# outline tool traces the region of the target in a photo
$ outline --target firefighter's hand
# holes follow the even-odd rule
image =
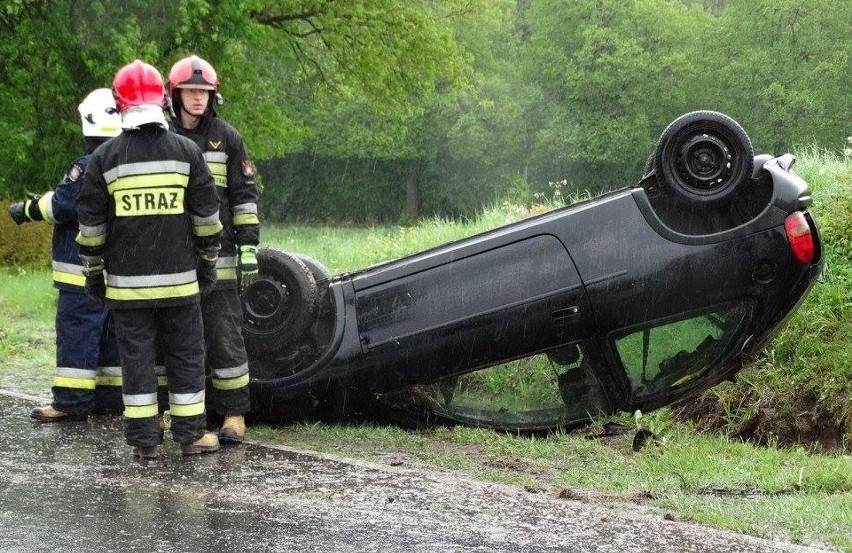
[[[85,292],[88,297],[97,303],[104,304],[106,295],[106,286],[103,272],[96,272],[85,277]]]
[[[198,261],[197,273],[197,277],[200,289],[201,297],[204,298],[212,291],[216,284],[217,279],[216,268],[216,260],[206,260],[202,258]]]
[[[25,207],[23,202],[12,203],[9,207],[9,214],[12,219],[15,223],[19,225],[23,223],[28,222],[24,212],[24,207]]]
[[[258,267],[256,255],[257,253],[257,247],[252,245],[242,245],[239,247],[238,270],[240,292],[245,291],[248,286],[258,277]]]

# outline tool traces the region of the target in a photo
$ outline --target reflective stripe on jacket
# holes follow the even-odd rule
[[[72,163],[55,189],[44,194],[27,209],[28,217],[34,221],[44,221],[54,225],[52,240],[52,267],[54,286],[59,289],[83,293],[84,281],[78,246],[75,240],[78,231],[77,216],[75,202],[80,189],[81,180],[87,166],[89,155],[77,159]]]
[[[103,255],[107,282],[106,298],[112,307],[179,305],[197,300],[199,290],[196,276],[197,250],[218,243],[222,226],[219,221],[218,201],[212,177],[197,146],[191,141],[158,127],[148,125],[139,129],[126,131],[95,150],[83,180],[77,206],[80,226],[77,240],[83,255]]]

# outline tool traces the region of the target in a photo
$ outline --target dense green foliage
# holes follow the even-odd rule
[[[165,78],[172,63],[191,52],[204,56],[218,69],[226,103],[221,112],[242,130],[255,157],[262,158],[302,148],[312,113],[351,97],[368,109],[386,111],[396,117],[416,107],[434,93],[437,81],[452,87],[459,78],[460,56],[446,24],[457,9],[455,0],[439,2],[375,0],[353,3],[296,0],[268,3],[257,0],[178,0],[164,4],[135,0],[119,3],[100,0],[9,0],[0,7],[0,55],[5,60],[0,75],[0,119],[3,141],[0,151],[0,187],[17,195],[24,189],[49,188],[80,149],[77,103],[94,87],[109,86],[116,69],[137,57],[156,65]],[[458,2],[463,7],[475,10],[475,3]]]
[[[525,203],[551,183],[564,181],[567,191],[595,191],[632,184],[665,124],[686,111],[711,108],[730,114],[747,129],[758,151],[781,152],[807,143],[836,150],[849,132],[850,43],[837,38],[849,36],[852,4],[843,0],[495,0],[370,0],[351,3],[316,0],[179,0],[161,4],[132,0],[118,4],[99,0],[6,0],[0,10],[0,192],[17,197],[25,190],[40,191],[51,187],[81,148],[76,104],[94,87],[108,86],[116,69],[136,57],[157,65],[165,77],[172,62],[192,52],[203,56],[218,69],[226,102],[218,112],[240,129],[259,164],[264,190],[262,209],[267,219],[390,221],[425,215],[469,216],[500,198]]]

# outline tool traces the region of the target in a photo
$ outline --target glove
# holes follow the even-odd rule
[[[211,260],[200,258],[198,263],[197,272],[197,277],[200,289],[201,298],[204,298],[212,291],[216,284],[217,279],[216,266],[216,259]]]
[[[20,225],[28,220],[24,212],[24,202],[17,202],[9,205],[9,214],[13,221],[18,225]]]
[[[80,254],[80,256],[83,266],[82,272],[85,277],[85,283],[84,287],[87,296],[98,304],[105,304],[106,288],[104,276],[104,264],[102,256],[92,256]]]
[[[103,272],[102,271],[85,276],[85,292],[87,296],[95,302],[102,305],[105,303],[106,295],[106,286]]]
[[[257,247],[252,245],[239,245],[238,271],[240,292],[244,292],[258,277],[258,267],[256,255],[257,253]]]

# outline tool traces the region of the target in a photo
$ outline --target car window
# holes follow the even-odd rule
[[[615,340],[617,350],[630,382],[635,399],[662,393],[687,383],[696,378],[704,376],[717,365],[729,348],[747,314],[747,305],[740,303],[711,313],[647,328],[629,333]]]
[[[506,429],[531,430],[586,422],[599,415],[608,412],[608,405],[599,382],[590,369],[582,347],[577,344],[570,344],[553,350],[547,354],[538,354],[508,363],[441,380],[431,387],[436,413],[464,423],[485,425]]]

